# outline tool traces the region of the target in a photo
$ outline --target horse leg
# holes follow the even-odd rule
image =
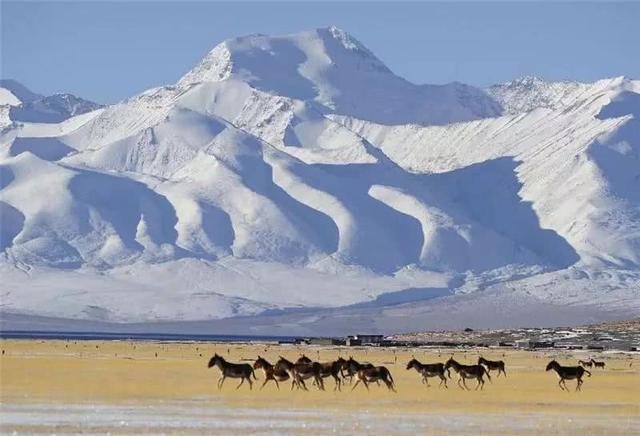
[[[583,382],[581,378],[578,378],[577,380],[576,391],[581,391],[581,386]]]
[[[298,386],[302,386],[302,388],[306,391],[308,391],[308,387],[307,389],[306,384],[304,381],[305,380],[300,377],[299,376],[298,382]]]
[[[221,390],[224,382],[226,378],[227,377],[223,375],[223,376],[219,383],[219,390]]]
[[[466,390],[470,390],[468,386],[466,385],[466,381],[464,377],[462,377],[462,381],[464,386]]]
[[[238,390],[240,386],[244,383],[245,378],[243,376],[240,383],[236,388],[236,390]]]
[[[359,378],[358,380],[355,381],[357,382],[353,385],[352,390],[353,391],[357,386],[360,382]]]
[[[323,378],[321,376],[317,375],[316,378],[319,389],[320,390],[324,391],[325,390]]]
[[[367,390],[367,391],[371,390],[369,388],[369,386],[367,382],[366,379],[363,379],[363,383]],[[378,384],[379,386],[379,383],[376,379],[376,381]]]
[[[333,377],[335,382],[334,391],[338,390],[342,390],[340,388],[340,384],[341,382],[338,376],[334,374],[332,374]]]
[[[266,379],[265,380],[261,386],[260,390],[262,390],[269,380],[268,378]]]
[[[564,380],[560,379],[558,383],[559,386],[563,391],[564,389],[562,385],[562,381]]]
[[[461,383],[462,382],[462,378],[460,377],[458,380],[458,386],[462,389],[464,390],[464,388]]]
[[[247,378],[248,382],[249,382],[250,390],[252,390],[252,385],[253,383],[251,379],[251,378],[250,374]]]

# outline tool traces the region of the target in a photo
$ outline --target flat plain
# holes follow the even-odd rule
[[[349,347],[323,347],[265,344],[243,344],[187,342],[25,340],[2,340],[0,367],[0,433],[218,433],[339,433],[521,434],[585,432],[589,434],[635,434],[640,426],[640,355],[633,353],[530,351],[495,348],[460,349]],[[387,366],[395,379],[397,394],[375,385],[368,392],[362,385],[353,390],[350,384],[335,392],[333,379],[326,379],[326,392],[311,386],[309,391],[291,390],[291,382],[281,382],[279,391],[271,381],[261,390],[265,375],[258,369],[252,391],[246,384],[236,390],[238,380],[228,379],[221,390],[217,389],[218,369],[207,369],[207,362],[215,352],[230,361],[251,363],[259,355],[274,363],[280,355],[294,361],[303,353],[315,360],[328,361],[340,356]],[[430,388],[423,384],[417,372],[405,368],[412,356],[423,362],[445,362],[452,355],[462,363],[475,363],[479,356],[506,362],[507,377],[494,375],[482,391],[474,391],[475,381],[467,382],[472,391],[461,390],[453,373],[447,389],[439,388],[436,379],[430,379]],[[544,371],[546,364],[553,358],[565,365],[577,365],[577,359],[591,358],[607,363],[605,369],[590,369],[593,375],[585,378],[582,392],[574,392],[575,381],[568,381],[571,392],[559,390],[556,373]]]

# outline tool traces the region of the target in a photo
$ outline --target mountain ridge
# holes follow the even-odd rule
[[[479,300],[500,294],[513,305],[525,294],[545,307],[570,303],[585,306],[585,313],[624,313],[640,304],[640,202],[634,189],[638,179],[638,83],[626,78],[606,79],[590,84],[555,84],[527,78],[483,90],[465,85],[414,85],[392,74],[365,46],[336,27],[276,37],[256,35],[222,43],[174,85],[151,89],[121,102],[49,124],[20,122],[0,133],[0,203],[3,292],[6,311],[64,317],[118,321],[189,320],[259,314],[266,310],[337,308],[367,302],[361,313],[386,313],[383,307],[414,299],[405,310],[467,294]],[[588,286],[607,288],[606,297]]]

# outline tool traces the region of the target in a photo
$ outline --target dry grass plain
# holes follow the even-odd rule
[[[405,349],[283,346],[268,344],[180,343],[116,341],[2,340],[0,364],[0,428],[1,432],[88,433],[310,433],[317,434],[339,432],[343,434],[373,433],[470,434],[569,434],[578,431],[590,434],[637,434],[640,427],[640,356],[630,354],[535,352],[495,349],[455,350],[455,358],[464,363],[475,362],[481,353],[485,358],[506,361],[508,377],[493,378],[483,391],[462,391],[452,379],[449,389],[439,389],[434,378],[429,389],[422,384],[417,372],[404,369],[413,355],[423,362],[445,361],[451,354],[450,350]],[[218,370],[207,368],[207,359],[216,352],[233,362],[254,359],[259,354],[274,364],[280,354],[294,361],[303,352],[315,360],[328,361],[340,355],[387,366],[395,379],[398,394],[374,385],[369,393],[361,386],[351,393],[351,386],[334,393],[332,379],[326,379],[327,391],[321,392],[312,387],[309,392],[291,391],[289,382],[282,383],[279,391],[271,381],[262,391],[263,372],[255,371],[258,379],[252,391],[246,384],[236,391],[237,380],[228,379],[220,392],[217,388]],[[576,364],[577,358],[592,357],[606,362],[606,370],[593,369],[593,377],[586,377],[582,392],[565,392],[558,389],[556,373],[544,371],[547,362],[554,357],[563,364]]]

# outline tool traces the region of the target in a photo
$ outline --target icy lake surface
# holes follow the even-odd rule
[[[372,412],[365,410],[348,412],[329,409],[287,409],[231,407],[195,401],[191,402],[123,405],[75,404],[2,404],[0,408],[1,431],[41,431],[61,433],[148,432],[200,432],[232,433],[244,432],[274,434],[307,432],[316,434],[338,432],[342,434],[391,432],[400,433],[430,432],[463,434],[492,433],[529,433],[552,432],[556,434],[566,434],[577,431],[626,433],[631,434],[640,427],[640,417],[582,416],[578,419],[560,415],[535,413],[527,414],[510,414],[389,413]]]

